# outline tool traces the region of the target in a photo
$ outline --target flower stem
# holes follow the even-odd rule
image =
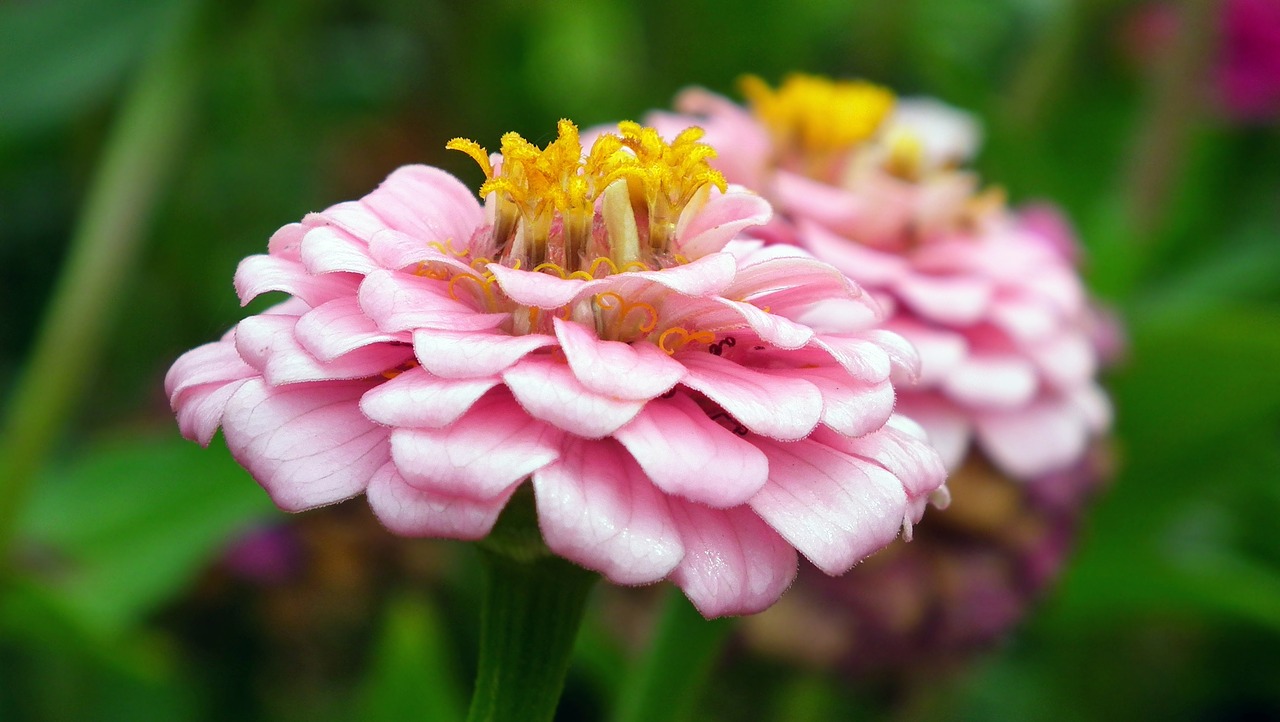
[[[733,623],[732,619],[705,620],[678,590],[672,589],[668,594],[647,655],[631,675],[619,698],[615,722],[676,722],[690,717],[706,680]]]
[[[198,62],[196,50],[198,4],[193,1],[146,60],[107,139],[105,149],[71,239],[67,261],[61,273],[35,343],[0,425],[0,566],[4,560],[32,480],[51,448],[68,414],[90,379],[104,339],[115,299],[124,284],[167,176],[180,156],[178,149],[191,116]]]
[[[1146,116],[1138,130],[1127,178],[1126,196],[1128,215],[1133,233],[1139,242],[1150,243],[1161,229],[1171,195],[1180,181],[1196,124],[1204,117],[1204,69],[1208,67],[1214,50],[1220,0],[1185,0],[1178,4],[1181,15],[1177,34],[1157,70]]]
[[[598,576],[548,552],[538,536],[531,495],[519,492],[511,501],[491,536],[481,546],[484,577],[479,663],[468,722],[551,722],[558,704],[588,593]]]

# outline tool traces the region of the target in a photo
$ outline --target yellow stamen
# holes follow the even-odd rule
[[[711,185],[725,192],[728,187],[722,175],[707,164],[716,151],[700,141],[704,131],[691,127],[668,144],[655,130],[630,122],[620,123],[616,134],[600,134],[585,157],[576,125],[567,120],[560,120],[557,138],[541,150],[515,133],[506,133],[501,140],[502,165],[496,172],[484,148],[472,141],[455,138],[445,147],[469,154],[487,175],[478,192],[483,199],[493,195],[495,208],[493,239],[499,262],[510,263],[521,258],[538,269],[550,260],[569,276],[591,266],[584,274],[595,277],[597,258],[608,256],[614,272],[635,267],[653,268],[653,261],[669,262],[668,248],[683,209],[695,200],[700,208]],[[601,248],[595,221],[597,201],[604,196],[604,230],[606,250]],[[637,222],[642,212],[649,229],[649,247],[639,248]],[[552,225],[557,215],[562,223]]]
[[[885,163],[885,169],[890,173],[904,179],[913,180],[920,178],[924,160],[924,149],[922,141],[913,133],[903,130],[891,133],[887,141],[889,155]]]
[[[429,241],[426,245],[437,250],[443,254],[461,258],[469,255],[470,250],[466,248],[458,249],[454,247],[452,238],[448,238],[443,241]]]
[[[891,91],[864,81],[835,81],[817,76],[794,74],[787,77],[778,90],[773,90],[757,76],[745,76],[740,82],[742,90],[757,117],[769,128],[779,149],[807,156],[819,156],[844,151],[869,138],[877,131],[893,107],[895,99]]]
[[[458,301],[457,290],[457,283],[468,280],[474,282],[487,299],[493,300],[493,293],[490,287],[493,282],[491,278],[484,278],[471,274],[459,274],[450,278],[448,285],[448,293],[451,298]]]
[[[656,308],[650,304],[641,302],[629,302],[619,294],[615,292],[605,292],[595,296],[595,303],[603,310],[618,309],[617,322],[620,323],[625,320],[632,310],[639,310],[646,314],[646,319],[637,329],[643,334],[649,334],[655,329],[658,322],[658,313]]]
[[[410,359],[393,368],[384,371],[379,374],[389,380],[394,378],[399,375],[420,365],[416,359]]]
[[[474,141],[463,138],[454,138],[447,143],[445,147],[449,150],[456,150],[465,153],[474,159],[484,172],[487,179],[493,179],[493,169],[488,155],[484,148]]]
[[[715,336],[712,332],[703,331],[691,332],[682,327],[673,327],[665,330],[660,334],[657,345],[665,352],[672,355],[690,343],[705,343],[709,344],[715,341]],[[668,346],[668,338],[676,337],[675,346]]]
[[[450,269],[440,263],[426,262],[420,262],[412,274],[420,277],[424,277],[436,280],[443,280],[449,278],[450,274]]]

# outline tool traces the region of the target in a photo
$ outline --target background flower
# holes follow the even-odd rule
[[[759,153],[750,178],[779,206],[771,237],[800,243],[868,288],[890,311],[889,327],[910,340],[923,353],[920,382],[899,395],[898,409],[923,424],[950,468],[958,468],[973,443],[1009,476],[1028,479],[1066,468],[1081,459],[1091,440],[1109,425],[1109,404],[1094,380],[1098,357],[1088,332],[1093,314],[1073,263],[1075,242],[1063,239],[1063,228],[1032,225],[1006,210],[999,190],[980,191],[976,174],[956,167],[977,149],[976,123],[961,112],[916,100],[891,115],[894,100],[888,91],[869,84],[792,75],[775,91],[754,78],[744,85],[755,115],[702,91],[685,92],[676,106],[691,115],[657,114],[654,121],[672,132],[705,118],[709,142],[729,153],[741,143],[745,153]],[[753,140],[769,134],[771,144]]]

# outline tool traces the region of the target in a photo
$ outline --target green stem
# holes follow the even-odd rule
[[[672,589],[665,602],[648,654],[632,674],[619,699],[615,722],[675,722],[690,718],[706,681],[733,624],[732,619],[705,620],[677,589]]]
[[[1138,242],[1150,243],[1159,231],[1171,193],[1180,179],[1194,126],[1203,117],[1205,70],[1212,53],[1219,6],[1218,0],[1184,0],[1180,5],[1181,14],[1178,32],[1157,71],[1146,117],[1138,131],[1128,173],[1125,195],[1130,225]]]
[[[70,249],[32,351],[17,382],[0,430],[0,566],[4,559],[34,475],[40,468],[73,406],[92,377],[118,293],[124,284],[167,176],[172,169],[189,119],[196,84],[195,11],[194,3],[145,62],[106,141],[106,146],[70,243]]]
[[[467,722],[551,722],[559,700],[588,594],[598,576],[548,552],[538,536],[531,494],[524,492],[513,497],[493,533],[480,547],[485,577],[481,615],[480,652],[476,683]]]

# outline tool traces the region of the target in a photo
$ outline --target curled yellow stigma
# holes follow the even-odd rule
[[[686,207],[704,202],[709,188],[728,189],[724,177],[707,164],[716,151],[699,141],[703,133],[695,127],[685,131],[668,144],[655,130],[632,122],[619,123],[618,132],[600,134],[585,154],[577,126],[567,120],[559,121],[557,138],[541,149],[512,131],[501,138],[500,163],[492,163],[486,149],[474,141],[456,137],[445,146],[474,158],[487,178],[478,191],[482,199],[493,195],[495,206],[494,255],[503,262],[522,261],[527,268],[557,268],[567,274],[586,269],[594,276],[603,257],[614,271],[651,267],[674,261],[668,247],[681,213]],[[597,201],[602,200],[602,229],[596,228]],[[648,229],[649,244],[640,244],[641,226]]]
[[[742,91],[756,115],[770,130],[779,148],[810,156],[842,152],[866,140],[875,134],[894,106],[895,96],[890,90],[864,81],[837,81],[813,75],[792,74],[775,91],[757,76],[745,76],[740,82]]]

